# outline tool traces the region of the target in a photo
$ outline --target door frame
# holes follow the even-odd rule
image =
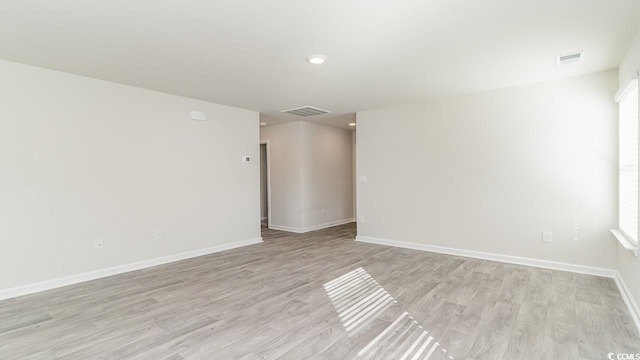
[[[271,212],[272,214],[271,191],[271,182],[270,149],[270,143],[269,139],[262,141],[260,141],[260,145],[265,145],[266,151],[267,173],[267,190],[266,188],[267,194],[267,211],[268,223],[267,225],[269,229],[271,229],[272,223],[272,217]],[[262,218],[260,218],[260,222],[262,225]]]

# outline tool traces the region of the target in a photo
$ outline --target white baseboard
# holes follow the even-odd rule
[[[328,223],[301,228],[295,227],[284,226],[273,224],[269,226],[270,229],[290,232],[297,233],[304,233],[323,229],[331,227],[345,224],[355,222],[355,219],[351,218],[349,219],[339,220]]]
[[[637,304],[633,297],[620,273],[616,271],[615,281],[618,288],[632,318],[637,329],[640,335],[640,309]]]
[[[357,236],[356,241],[374,244],[398,247],[460,256],[501,262],[542,268],[565,271],[583,274],[612,278],[616,278],[617,271],[613,269],[595,267],[537,259],[513,256],[501,254],[484,252],[454,248],[423,244],[414,243],[391,240],[362,236]]]
[[[161,257],[113,267],[107,268],[70,276],[34,283],[12,288],[4,289],[0,289],[0,300],[7,299],[30,294],[79,283],[142,269],[173,262],[201,256],[245,246],[256,244],[263,242],[262,238],[257,238],[249,239],[186,252]]]

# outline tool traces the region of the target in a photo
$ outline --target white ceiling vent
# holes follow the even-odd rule
[[[577,52],[579,53],[575,53],[556,57],[556,65],[558,66],[562,66],[580,62],[584,60],[584,57],[585,53],[583,52]]]
[[[287,113],[305,117],[331,113],[331,111],[325,110],[310,106],[306,106],[302,107],[280,111],[283,113]]]

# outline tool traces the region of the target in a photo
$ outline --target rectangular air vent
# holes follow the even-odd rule
[[[584,60],[584,52],[580,52],[578,53],[570,54],[556,57],[556,65],[558,66],[562,66],[575,63],[580,62]]]
[[[300,116],[304,116],[305,117],[331,113],[331,111],[329,111],[310,106],[306,106],[302,107],[280,111],[283,113],[287,113]]]

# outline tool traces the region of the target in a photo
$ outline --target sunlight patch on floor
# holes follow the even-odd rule
[[[346,331],[351,335],[372,322],[391,306],[398,303],[370,274],[360,267],[323,285],[326,292],[333,304]],[[437,353],[442,358],[453,359],[434,337],[407,312],[404,312],[362,349],[358,352],[358,356],[365,360],[373,358],[382,358],[408,360],[430,359]]]

